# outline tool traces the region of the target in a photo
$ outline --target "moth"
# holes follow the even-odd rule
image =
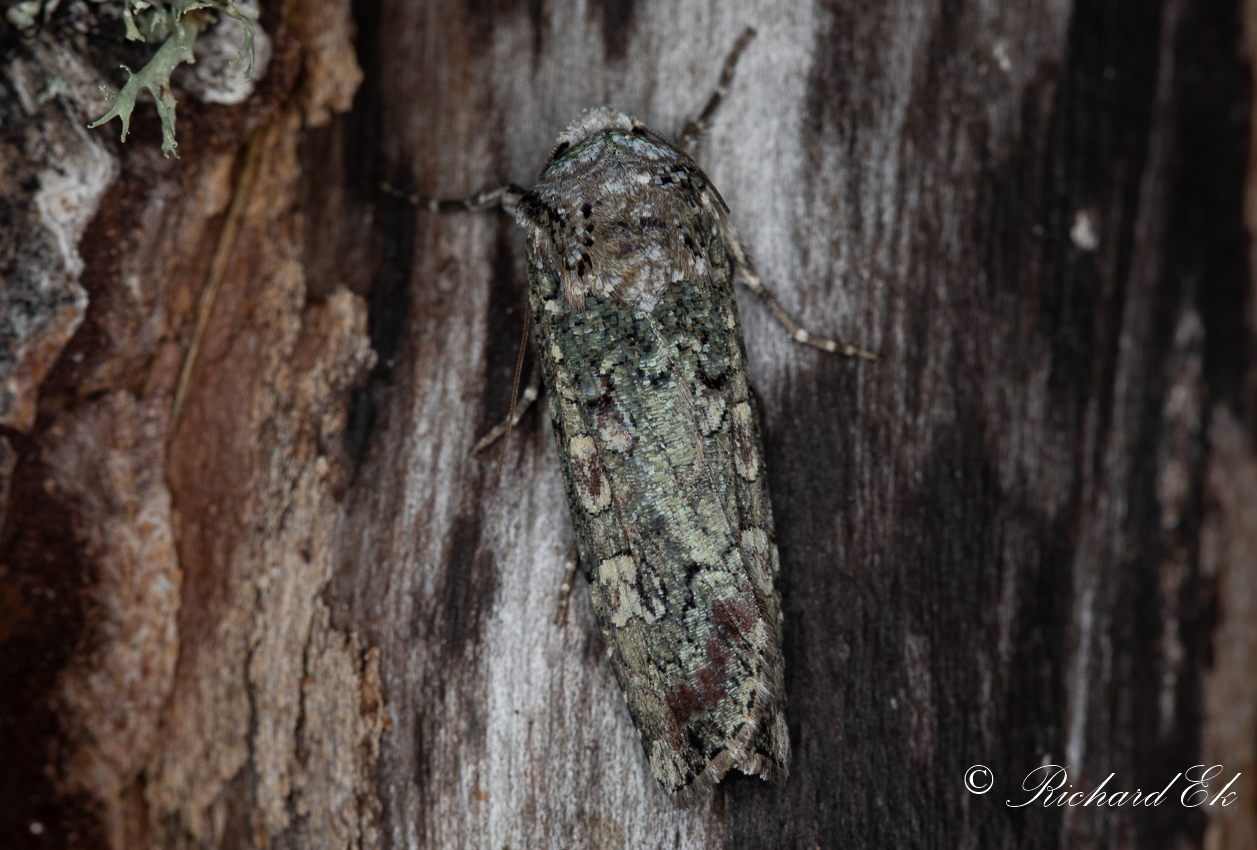
[[[796,340],[850,356],[874,358],[866,352],[808,334],[763,287],[738,237],[722,198],[690,153],[725,92],[740,54],[755,33],[748,29],[735,44],[704,110],[674,144],[640,122],[606,106],[587,111],[562,132],[537,183],[530,191],[509,185],[463,201],[411,200],[437,212],[503,205],[525,229],[531,315],[535,320],[539,367],[554,427],[578,554],[614,671],[655,777],[676,803],[688,806],[733,769],[776,782],[787,776],[790,749],[785,717],[779,564],[756,400],[752,392],[733,285],[739,279],[760,296]],[[506,422],[480,442],[482,446],[502,435]],[[533,380],[524,402],[537,396]]]

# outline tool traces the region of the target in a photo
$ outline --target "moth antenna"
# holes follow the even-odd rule
[[[560,587],[558,607],[553,625],[560,626],[565,623],[570,598],[579,561],[578,545],[574,540],[566,560],[564,577]]]
[[[523,333],[518,354],[506,433],[503,437],[503,445],[496,473],[500,477],[504,462],[509,436],[515,422],[515,411],[522,374],[522,369],[531,319],[531,308],[525,311],[525,320]]]
[[[733,78],[735,69],[743,51],[757,33],[754,27],[748,26],[740,35],[724,62],[716,87],[698,117],[690,121],[684,128],[677,141],[677,146],[688,154],[692,154],[700,136],[707,130],[713,116],[722,101]]]
[[[795,341],[830,353],[835,353],[848,357],[877,361],[881,359],[879,355],[857,348],[839,340],[816,336],[805,329],[780,303],[768,287],[763,284],[748,253],[728,216],[721,213],[718,219],[725,246],[733,262],[737,279],[755,294],[769,310],[774,319],[784,328]]]
[[[470,197],[457,199],[441,199],[407,192],[386,181],[380,181],[379,188],[385,193],[412,205],[436,213],[445,213],[483,210],[495,206],[500,206],[508,212],[513,212],[525,194],[524,190],[512,183],[481,192]]]
[[[506,184],[463,199],[440,199],[407,192],[386,181],[380,181],[379,188],[387,194],[419,208],[435,213],[446,213],[483,210],[498,205],[508,212],[514,212],[526,194],[524,190],[513,184]],[[473,447],[471,453],[474,457],[500,437],[504,441],[497,469],[499,477],[503,468],[510,431],[517,420],[516,410],[522,374],[522,368],[531,318],[531,310],[526,310],[524,330],[517,361],[509,415],[505,423],[501,423],[493,429]],[[536,398],[536,389],[530,378],[530,386],[526,393],[526,407]]]

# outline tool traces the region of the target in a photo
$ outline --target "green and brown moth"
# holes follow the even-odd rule
[[[686,805],[701,797],[732,768],[776,782],[788,774],[789,742],[785,720],[778,558],[760,429],[733,287],[739,279],[759,295],[796,340],[829,351],[875,359],[864,351],[808,335],[762,286],[729,218],[729,209],[689,153],[730,82],[737,57],[755,32],[747,30],[733,48],[706,108],[674,144],[636,120],[607,107],[589,110],[563,131],[534,189],[504,187],[464,201],[412,200],[435,211],[503,205],[526,230],[529,293],[540,365],[558,446],[579,559],[613,666],[655,777],[677,803]]]

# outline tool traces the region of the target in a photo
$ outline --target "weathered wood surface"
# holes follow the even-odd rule
[[[14,754],[0,824],[15,846],[272,847],[1257,846],[1257,458],[1254,454],[1253,292],[1244,207],[1252,88],[1243,34],[1257,13],[1232,2],[744,2],[451,4],[369,0],[355,6],[361,87],[347,37],[348,5],[327,0],[267,11],[277,59],[252,105],[181,112],[179,163],[157,157],[155,122],[140,122],[126,147],[92,136],[120,165],[80,243],[87,314],[39,391],[38,419],[5,432],[14,458],[0,572],[0,746]],[[611,103],[668,133],[701,106],[737,33],[759,28],[698,158],[722,193],[762,275],[810,327],[881,353],[877,365],[831,358],[788,341],[751,297],[741,308],[764,424],[782,560],[792,777],[781,787],[732,777],[696,809],[676,811],[654,783],[607,662],[582,583],[563,627],[550,623],[571,533],[547,417],[531,412],[511,436],[503,471],[468,449],[505,412],[524,303],[523,236],[504,214],[431,217],[381,196],[378,178],[447,196],[534,178],[559,130],[585,106]],[[1245,773],[1229,809],[1007,808],[1024,776],[1045,761],[1069,765],[1075,788],[1151,789],[1200,761]],[[237,193],[240,222],[183,409],[172,426],[171,403],[212,258]],[[964,772],[979,763],[995,773],[991,794],[968,794]],[[35,156],[6,122],[12,162]]]

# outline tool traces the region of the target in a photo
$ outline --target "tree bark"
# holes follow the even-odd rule
[[[5,516],[0,545],[0,747],[17,765],[0,783],[0,829],[12,847],[815,847],[820,846],[1257,847],[1257,404],[1250,232],[1257,224],[1250,141],[1257,6],[1235,2],[1064,0],[998,7],[962,2],[483,3],[299,0],[263,10],[276,55],[256,94],[240,107],[180,103],[179,161],[161,159],[149,103],[123,146],[107,131],[80,132],[104,58],[81,45],[63,49],[84,68],[61,99],[31,100],[58,66],[52,37],[6,35],[3,200],[15,223],[4,242],[9,339],[0,474]],[[526,298],[522,231],[502,212],[431,216],[379,192],[381,178],[438,197],[533,180],[560,130],[584,108],[609,103],[671,135],[702,106],[739,31],[758,28],[698,154],[768,284],[809,329],[880,353],[879,363],[844,360],[792,343],[751,296],[739,303],[760,404],[781,558],[791,776],[779,786],[732,774],[698,807],[676,810],[655,783],[605,654],[582,579],[563,625],[552,623],[572,530],[544,403],[513,430],[502,463],[468,450],[507,411]],[[1182,776],[1157,807],[1043,806],[1022,784],[1050,764],[1066,766],[1073,791],[1154,791],[1195,765],[1223,765],[1214,793],[1238,772],[1233,805],[1184,806]],[[53,294],[18,320],[16,280]],[[59,185],[79,217],[39,215]]]

